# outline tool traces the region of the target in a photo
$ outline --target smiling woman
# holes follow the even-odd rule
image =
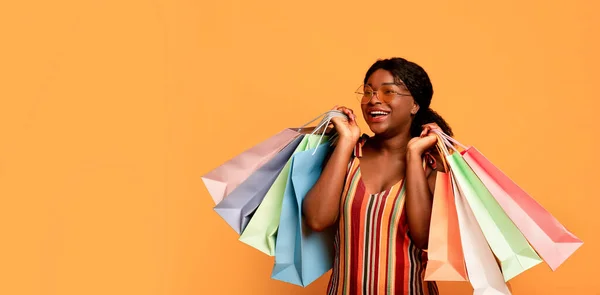
[[[308,225],[316,230],[323,230],[337,223],[336,247],[336,258],[328,289],[328,294],[438,294],[436,283],[423,281],[427,258],[426,253],[432,204],[432,198],[435,185],[434,161],[424,168],[424,159],[438,139],[430,130],[438,128],[448,134],[452,134],[450,127],[439,115],[429,108],[434,91],[427,73],[419,65],[402,58],[392,58],[375,62],[366,73],[363,85],[356,92],[360,101],[363,115],[374,136],[370,138],[361,134],[353,111],[344,107],[337,108],[348,114],[349,120],[337,118],[332,121],[341,137],[319,179],[304,201],[304,212]]]

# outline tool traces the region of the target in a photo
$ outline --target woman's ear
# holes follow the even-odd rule
[[[420,107],[417,103],[413,103],[413,108],[412,106],[411,113],[412,115],[416,115],[416,114],[420,108]]]

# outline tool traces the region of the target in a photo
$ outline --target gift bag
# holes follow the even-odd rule
[[[451,176],[448,170],[448,173],[437,172],[435,189],[434,193],[431,217],[428,247],[427,255],[428,259],[425,275],[425,280],[432,281],[468,281],[467,277],[459,227],[458,218],[453,189]]]
[[[584,243],[568,230],[546,210],[528,194],[507,176],[474,147],[467,147],[448,137],[452,141],[464,148],[463,157],[466,162],[486,187],[498,203],[545,262],[549,265],[552,270],[556,269]]]
[[[477,221],[490,247],[500,262],[505,280],[507,281],[528,269],[542,262],[540,257],[536,253],[523,235],[492,196],[485,186],[465,161],[459,152],[456,150],[450,155],[446,153],[446,158],[458,187],[465,198]],[[447,146],[454,148],[448,141]],[[437,134],[443,137],[442,133]]]
[[[271,278],[305,287],[324,274],[333,267],[333,229],[320,232],[311,231],[304,223],[302,215],[302,203],[306,195],[316,182],[320,176],[326,156],[329,151],[330,144],[327,142],[316,147],[296,154],[292,157],[290,173],[284,195],[283,200],[279,227],[276,240],[275,253],[275,263]],[[315,146],[309,142],[309,146]]]
[[[236,156],[223,164],[204,175],[202,179],[216,205],[228,195],[242,182],[250,176],[256,170],[271,159],[282,149],[290,143],[293,139],[297,138],[300,134],[297,130],[290,129],[286,129]]]
[[[443,155],[446,148],[441,137],[438,136],[437,147],[445,173],[437,172],[432,208],[429,233],[429,238],[427,254],[428,260],[424,279],[431,281],[464,281],[468,280],[465,266],[457,214],[452,183],[452,179],[448,165]]]
[[[240,237],[239,240],[253,247],[270,256],[275,255],[275,240],[280,218],[283,198],[291,167],[291,159],[289,159],[279,175],[271,186]],[[295,154],[304,151],[308,148],[308,141],[317,142],[319,136],[313,135],[305,135],[294,153]]]
[[[238,155],[216,168],[205,174],[202,179],[214,202],[218,204],[254,172],[271,159],[280,151],[296,138],[305,133],[323,130],[323,134],[325,134],[332,118],[337,117],[347,117],[343,112],[335,110],[330,110],[318,116],[301,127],[293,129],[291,128],[285,129],[275,135]],[[314,128],[305,128],[309,125],[323,116],[323,118],[320,124]],[[336,136],[334,133],[332,137]]]
[[[295,138],[292,142],[285,147],[270,160],[253,173],[224,199],[213,208],[238,234],[242,233],[256,209],[259,205],[278,176],[304,137],[300,136]]]
[[[466,268],[469,280],[474,290],[474,295],[511,294],[500,271],[494,256],[487,243],[486,240],[470,207],[460,188],[453,179],[453,183],[452,187],[454,194],[458,220],[460,230]]]
[[[281,206],[291,166],[291,159],[286,162],[285,166],[280,172],[275,180],[269,184],[269,187],[256,211],[252,215],[252,217],[243,231],[239,239],[243,242],[273,257],[275,250],[275,240],[281,212]],[[314,144],[320,141],[326,133],[331,120],[335,117],[342,117],[347,118],[346,115],[339,111],[329,111],[320,116],[324,116],[317,126],[313,128],[312,133],[305,135],[293,154],[303,151],[307,149],[309,141]],[[328,133],[335,139],[336,133],[333,131]],[[311,123],[310,122],[304,125],[305,126]],[[321,132],[321,135],[316,135]]]

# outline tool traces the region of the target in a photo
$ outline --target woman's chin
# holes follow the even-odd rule
[[[370,124],[369,127],[372,133],[376,135],[383,134],[385,134],[388,130],[387,126],[383,124]]]

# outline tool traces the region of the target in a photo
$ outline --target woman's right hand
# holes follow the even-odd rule
[[[349,117],[347,119],[338,117],[332,118],[332,122],[336,130],[340,137],[340,141],[353,145],[357,142],[360,137],[361,132],[359,127],[356,121],[356,118],[352,110],[343,106],[339,107],[335,106],[334,109],[342,112]]]

